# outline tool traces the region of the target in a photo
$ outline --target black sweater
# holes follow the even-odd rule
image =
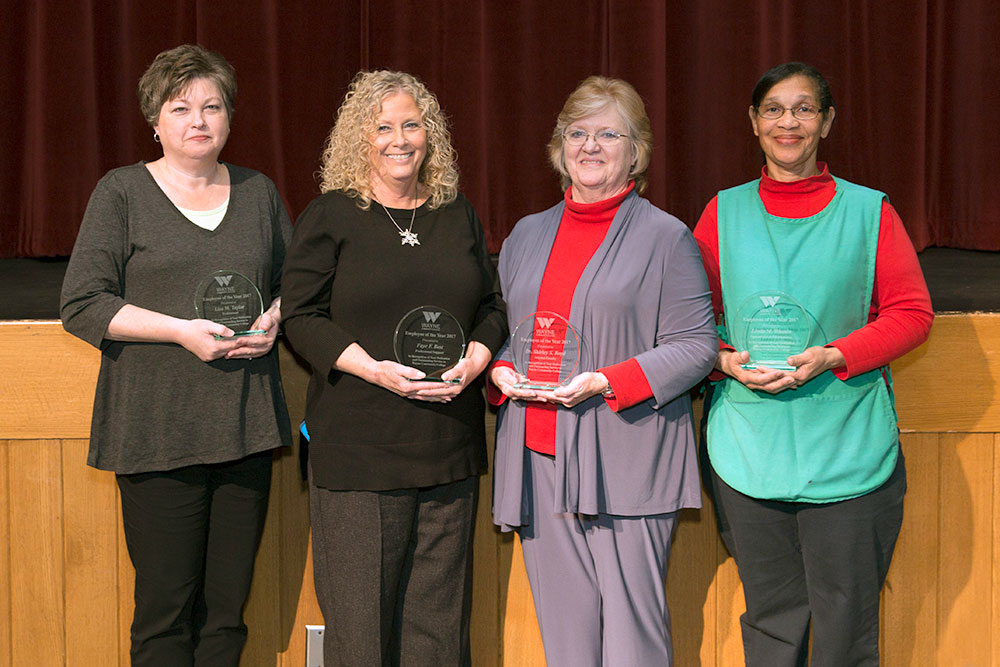
[[[385,490],[420,487],[456,481],[479,473],[486,468],[484,405],[479,382],[471,385],[447,405],[407,399],[349,374],[333,371],[333,364],[346,348],[355,341],[374,359],[394,359],[393,334],[401,317],[417,306],[432,305],[444,308],[459,320],[468,340],[479,341],[495,353],[506,338],[506,316],[496,272],[485,244],[481,225],[470,203],[461,194],[455,202],[434,211],[423,205],[417,210],[412,232],[418,233],[420,246],[402,245],[398,231],[377,202],[366,212],[342,192],[329,192],[312,201],[297,221],[285,264],[282,285],[282,315],[288,339],[314,369],[307,396],[306,419],[311,438],[310,455],[314,482],[321,487],[338,490]],[[410,220],[410,210],[389,209],[405,230]]]

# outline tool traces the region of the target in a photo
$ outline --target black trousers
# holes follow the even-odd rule
[[[263,529],[271,477],[272,453],[264,452],[234,462],[191,466],[171,471],[118,475],[127,547],[136,572],[135,613],[131,630],[131,656],[133,666],[237,666],[248,632],[243,620],[243,609],[250,587],[255,556]]]
[[[878,645],[880,592],[885,580],[901,525],[906,484],[905,466],[901,452],[895,471],[881,487],[859,498],[824,504],[769,501],[752,498],[733,490],[711,470],[709,474],[721,536],[736,562],[744,588],[747,610],[740,618],[747,667],[847,667],[879,665]],[[808,657],[810,625],[812,629],[812,657]]]
[[[334,491],[309,485],[315,588],[326,626],[324,637],[324,664],[328,667],[376,667],[383,665],[414,667],[453,667],[470,664],[469,621],[471,610],[472,539],[478,493],[478,476],[428,488],[387,491]]]

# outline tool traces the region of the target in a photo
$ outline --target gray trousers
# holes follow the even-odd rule
[[[740,618],[747,667],[873,667],[879,664],[878,646],[880,593],[888,571],[902,519],[906,477],[902,453],[895,470],[881,487],[863,496],[845,501],[822,504],[781,502],[755,499],[733,490],[711,470],[709,474],[721,535],[737,564],[745,595],[747,610]],[[812,632],[812,655],[809,661],[810,625]]]
[[[672,649],[664,586],[672,534],[676,524],[676,513],[642,516],[556,514],[552,512],[554,496],[554,462],[547,456],[531,451],[524,482],[530,489],[531,516],[529,524],[518,530],[541,633],[548,667],[584,667],[605,665],[609,667],[638,667],[672,665]]]
[[[471,547],[478,492],[478,476],[429,488],[384,491],[334,491],[310,485],[310,508],[315,588],[326,626],[324,637],[324,664],[328,667],[429,666],[436,667],[470,665],[469,620],[471,609]]]

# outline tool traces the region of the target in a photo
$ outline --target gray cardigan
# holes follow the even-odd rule
[[[631,192],[618,209],[607,234],[583,272],[574,293],[569,321],[582,335],[590,357],[585,372],[636,358],[652,390],[653,398],[615,413],[599,395],[572,408],[558,410],[556,433],[556,493],[553,511],[632,516],[658,514],[701,505],[689,390],[711,370],[718,350],[709,290],[697,246],[685,224]],[[562,203],[521,220],[503,245],[498,269],[512,327],[535,310],[540,284],[566,204]],[[528,452],[524,445],[525,409],[523,402],[507,400],[500,408],[495,459],[494,522],[506,531],[531,522],[525,476]],[[498,358],[509,361],[509,350],[505,345]]]

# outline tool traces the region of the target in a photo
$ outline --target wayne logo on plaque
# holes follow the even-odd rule
[[[510,347],[514,370],[527,379],[514,385],[518,388],[552,390],[564,384],[579,372],[582,347],[582,338],[567,319],[552,311],[538,311],[523,319],[515,328],[511,336]]]
[[[455,317],[441,307],[426,305],[414,309],[404,315],[397,325],[393,341],[396,358],[399,363],[422,371],[427,375],[420,381],[429,381],[459,383],[459,379],[443,380],[440,375],[455,366],[463,357],[465,350],[465,338],[461,325]]]
[[[199,283],[194,296],[194,303],[197,317],[209,320],[234,330],[234,337],[265,334],[265,330],[250,328],[263,312],[263,302],[259,290],[249,278],[237,272],[229,270],[217,270],[202,279]],[[217,339],[223,338],[217,335]]]
[[[761,366],[773,369],[792,370],[796,368],[787,363],[787,358],[802,352],[810,345],[810,339],[819,334],[818,338],[823,338],[820,326],[802,305],[790,295],[776,290],[771,290],[756,293],[747,298],[737,310],[734,317],[729,319],[734,348],[749,351],[749,361],[741,366],[746,369],[754,369]]]

